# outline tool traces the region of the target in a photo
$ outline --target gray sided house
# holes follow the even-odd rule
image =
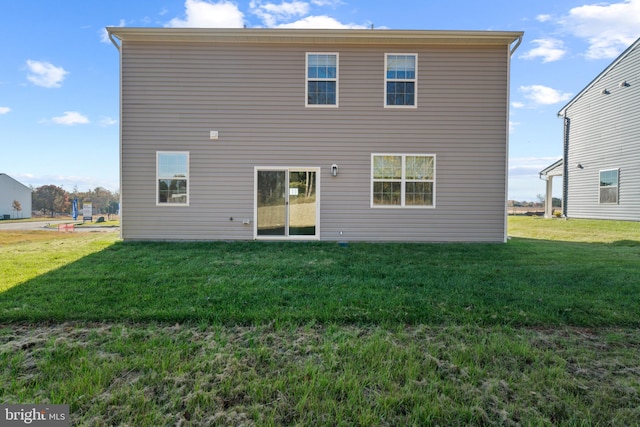
[[[0,219],[21,218],[31,218],[32,214],[32,190],[26,186],[4,173],[0,173]],[[19,203],[21,210],[15,210],[14,200]]]
[[[563,192],[563,213],[566,217],[581,218],[627,220],[640,221],[640,39],[638,39],[575,97],[559,111],[558,115],[564,120],[564,158],[540,172],[541,177],[547,180],[547,200],[551,200],[551,180],[553,176],[562,176]]]
[[[522,38],[522,32],[474,31],[312,30],[128,28],[107,28],[120,53],[121,111],[121,233],[124,240],[324,240],[328,241],[501,242],[506,241],[506,211],[510,58]]]

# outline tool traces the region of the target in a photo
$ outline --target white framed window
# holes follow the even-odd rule
[[[189,206],[189,152],[167,151],[156,151],[157,178],[156,181],[157,186],[156,193],[156,204],[164,206]]]
[[[618,204],[619,188],[619,169],[611,169],[609,170],[603,170],[599,172],[599,204]]]
[[[371,207],[396,207],[435,208],[435,188],[436,156],[432,154],[372,154],[371,167]]]
[[[338,67],[339,57],[338,53],[306,53],[306,106],[313,107],[338,107]]]
[[[385,58],[385,107],[409,107],[413,108],[417,107],[417,71],[418,54],[396,54],[386,53]]]

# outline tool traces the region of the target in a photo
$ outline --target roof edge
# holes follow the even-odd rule
[[[541,176],[545,175],[545,176],[565,163],[563,158],[561,158],[545,168],[539,172],[540,177]]]
[[[13,181],[18,184],[24,187],[31,192],[33,191],[30,187],[17,180],[9,175],[5,173],[0,173],[0,176],[5,176]]]
[[[313,44],[320,43],[353,44],[368,44],[372,43],[383,44],[422,44],[426,43],[451,44],[489,44],[509,45],[520,38],[524,33],[520,31],[417,30],[339,29],[287,29],[233,28],[228,29],[212,28],[162,28],[140,27],[105,27],[108,32],[123,41],[205,42],[251,43],[264,43]]]
[[[637,47],[640,46],[640,38],[638,38],[615,59],[574,97],[558,111],[557,115],[560,117],[564,116],[566,114],[566,110],[572,105],[580,98],[590,89],[598,83],[601,78],[605,75],[627,56]]]

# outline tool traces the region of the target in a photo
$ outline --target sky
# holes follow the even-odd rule
[[[112,191],[119,191],[119,63],[118,52],[106,35],[105,26],[148,27],[284,28],[359,28],[433,30],[487,30],[524,31],[524,40],[512,57],[510,89],[509,199],[534,201],[545,192],[545,183],[539,179],[538,172],[562,157],[562,121],[556,113],[640,36],[640,0],[597,1],[592,0],[405,0],[400,4],[385,0],[150,0],[143,1],[123,0],[96,1],[84,0],[1,0],[0,6],[0,171],[29,186],[56,185],[68,191],[86,191],[99,186]],[[553,189],[559,193],[561,185],[556,184]]]

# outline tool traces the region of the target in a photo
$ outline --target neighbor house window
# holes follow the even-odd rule
[[[308,53],[306,59],[306,106],[338,106],[338,53]]]
[[[435,155],[393,154],[372,154],[372,186],[371,203],[372,207],[435,207]]]
[[[162,205],[188,205],[189,157],[189,152],[157,152],[157,204]]]
[[[385,54],[385,106],[390,107],[417,107],[417,54]]]
[[[599,203],[618,203],[618,199],[619,175],[619,169],[614,169],[612,170],[608,170],[600,171],[599,196]]]

